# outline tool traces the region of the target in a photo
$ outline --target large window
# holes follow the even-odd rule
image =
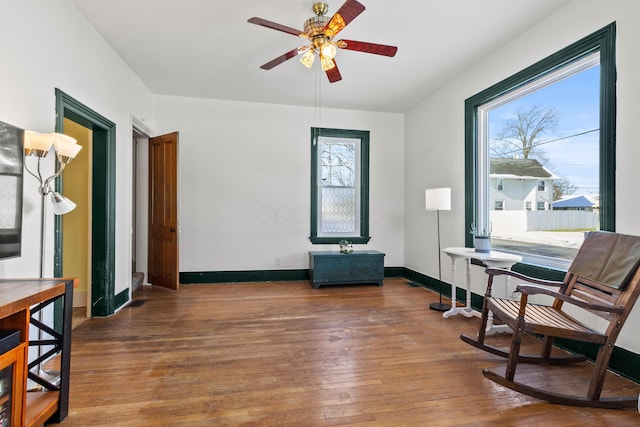
[[[562,270],[569,265],[582,242],[585,232],[596,229],[614,231],[615,222],[615,23],[606,27],[474,96],[467,100],[465,106],[466,179],[466,223],[468,228],[473,224],[481,227],[492,226],[492,248],[522,255],[525,263]],[[502,182],[502,191],[496,191],[495,182]],[[466,245],[473,245],[470,234]]]
[[[311,128],[311,234],[310,238],[313,243],[337,243],[344,238],[354,243],[367,243],[369,239],[368,219],[369,167],[369,131],[316,128]]]

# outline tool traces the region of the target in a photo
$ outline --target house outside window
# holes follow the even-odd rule
[[[489,191],[489,200],[490,206],[494,206],[494,211],[497,200],[502,203],[502,210],[514,211],[523,209],[525,200],[545,198],[547,202],[551,203],[551,195],[547,192],[540,194],[536,191],[539,187],[539,182],[553,181],[558,178],[547,168],[542,165],[539,161],[534,159],[508,158],[489,158],[490,165],[489,176],[491,180],[496,179],[496,191]],[[502,191],[498,188],[502,182]],[[506,201],[505,196],[509,198]]]
[[[549,269],[566,270],[583,240],[584,231],[597,229],[615,231],[615,95],[616,83],[615,60],[615,22],[466,100],[465,105],[466,227],[492,225],[492,248],[523,255],[523,263],[519,270],[535,275],[546,275]],[[545,255],[546,245],[535,244],[535,238],[529,238],[529,233],[543,232],[551,236],[558,228],[531,228],[531,223],[544,224],[550,215],[560,218],[567,210],[576,210],[570,215],[581,220],[569,224],[562,231],[576,236],[576,243],[572,242],[558,254],[550,250]],[[518,138],[517,125],[523,125],[531,117],[549,119],[533,139]],[[520,172],[516,176],[497,169],[495,161],[514,166],[517,160],[538,161],[519,165]],[[511,209],[525,211],[509,218],[520,218],[522,230],[507,222],[511,229],[507,230],[503,222]],[[502,193],[488,184],[495,179],[504,179]],[[554,121],[564,117],[561,129],[553,129]],[[563,237],[559,236],[549,246],[562,245]],[[578,117],[582,120],[578,126],[573,126],[569,121]],[[549,100],[550,105],[536,105],[539,100]],[[505,212],[496,214],[499,200]],[[467,247],[473,244],[471,237],[467,236]],[[549,173],[543,176],[540,166]],[[536,209],[529,211],[534,200]]]
[[[314,243],[337,243],[341,240],[346,239],[353,243],[367,243],[370,238],[368,226],[369,222],[369,131],[311,128],[311,225],[310,240]]]

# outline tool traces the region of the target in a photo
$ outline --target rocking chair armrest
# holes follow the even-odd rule
[[[561,287],[566,284],[561,281],[554,281],[539,279],[524,275],[520,273],[508,269],[500,268],[490,267],[485,269],[486,274],[490,276],[504,275],[508,275],[527,282],[540,285]]]
[[[550,296],[584,309],[596,311],[600,311],[612,313],[622,313],[622,308],[589,303],[575,298],[565,294],[557,292],[553,290],[537,286],[525,285],[518,285],[516,288],[518,292],[522,292],[522,298],[526,301],[527,296],[530,295],[541,294]]]

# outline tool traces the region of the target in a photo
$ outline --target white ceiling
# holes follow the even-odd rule
[[[331,85],[316,63],[312,70],[305,69],[295,57],[267,72],[258,66],[288,51],[306,44],[304,39],[246,22],[248,18],[256,16],[301,30],[305,20],[313,16],[311,0],[179,0],[71,0],[86,18],[139,76],[153,93],[204,98],[390,112],[404,112],[453,76],[569,2],[569,0],[403,0],[395,2],[376,0],[359,0],[367,8],[336,37],[398,46],[398,54],[392,58],[339,49],[336,59],[343,79]],[[337,11],[345,0],[325,0],[329,5],[329,17]]]

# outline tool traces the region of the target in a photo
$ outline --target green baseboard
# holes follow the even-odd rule
[[[297,281],[310,279],[308,269],[295,269],[293,270],[266,270],[244,271],[218,271],[196,272],[180,272],[179,276],[180,284],[204,284],[227,283],[239,283],[268,281],[272,282],[285,281]],[[400,267],[385,267],[384,272],[385,277],[403,277],[404,272],[404,268]]]
[[[244,271],[218,271],[196,272],[180,272],[179,276],[180,284],[204,284],[227,283],[261,282],[268,281],[286,281],[309,280],[309,273],[308,269],[298,269],[294,270],[266,270]]]
[[[125,304],[129,301],[129,289],[126,289],[115,295],[114,302],[114,310],[116,310]]]
[[[402,267],[385,267],[384,270],[384,277],[390,277],[388,278],[397,277],[404,277],[404,273],[405,269]]]

